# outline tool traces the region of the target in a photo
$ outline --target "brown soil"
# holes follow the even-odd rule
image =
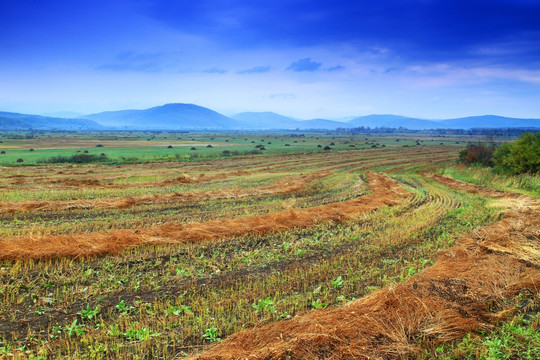
[[[434,345],[457,339],[475,330],[486,329],[517,309],[514,298],[517,294],[535,295],[540,289],[540,200],[522,197],[501,221],[461,238],[457,246],[441,254],[434,265],[401,285],[382,290],[337,309],[316,311],[297,316],[289,321],[283,321],[237,333],[195,359],[346,359],[398,359],[416,356],[420,350],[416,339],[421,338]],[[444,178],[441,182],[491,196],[498,193],[491,190],[457,184]],[[526,310],[530,303],[521,306]]]
[[[65,256],[76,257],[117,253],[128,247],[155,244],[204,241],[256,233],[261,234],[286,230],[299,227],[308,227],[322,221],[343,221],[359,213],[373,210],[386,205],[394,205],[413,195],[405,190],[394,181],[382,175],[373,173],[367,173],[366,177],[371,194],[352,200],[303,209],[292,209],[261,215],[250,216],[228,220],[216,220],[200,223],[183,224],[171,223],[138,230],[116,230],[111,232],[67,235],[32,237],[12,237],[0,238],[0,259],[48,258]]]

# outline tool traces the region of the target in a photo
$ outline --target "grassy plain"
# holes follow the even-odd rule
[[[422,138],[406,136],[340,136],[324,134],[221,134],[117,133],[113,134],[40,134],[31,139],[2,139],[0,189],[0,358],[124,359],[177,358],[196,354],[238,331],[290,319],[299,314],[322,308],[337,308],[382,288],[399,285],[432,265],[441,250],[453,247],[460,236],[499,220],[508,204],[487,194],[463,192],[426,175],[434,171],[481,185],[538,196],[538,176],[511,180],[477,171],[452,166],[461,147],[471,138]],[[415,356],[450,358],[459,353],[466,357],[475,342],[495,341],[508,333],[508,327],[458,341],[441,348],[439,343],[415,339],[420,347]],[[96,155],[107,153],[107,162],[80,165],[68,164],[40,164],[41,160],[60,155],[72,155],[85,150]],[[539,320],[526,311],[506,326],[534,328]],[[523,300],[538,301],[534,292],[520,295]],[[254,148],[263,143],[265,151]],[[500,306],[493,302],[493,313]]]

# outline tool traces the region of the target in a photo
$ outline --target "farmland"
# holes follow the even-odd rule
[[[256,354],[258,358],[344,358],[348,356],[411,357],[451,357],[474,342],[467,334],[490,336],[500,329],[492,325],[511,323],[517,315],[531,327],[538,326],[539,235],[539,176],[498,177],[482,169],[465,169],[454,164],[461,146],[474,139],[464,137],[354,136],[319,134],[162,133],[44,134],[2,137],[0,165],[0,355],[7,358],[130,359],[198,357],[232,359]],[[369,325],[377,329],[377,341],[361,342],[373,334],[361,326],[366,317],[341,329],[351,310],[384,319]],[[49,160],[81,154],[95,155],[98,160],[82,164]],[[494,235],[513,234],[503,243]],[[430,331],[421,329],[428,314]],[[383,327],[388,324],[403,324],[403,329]],[[474,345],[481,351],[492,351],[481,343]],[[406,321],[407,314],[415,314],[416,320]],[[387,304],[382,311],[375,304]]]

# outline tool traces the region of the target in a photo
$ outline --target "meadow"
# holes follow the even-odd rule
[[[116,133],[30,133],[2,134],[0,170],[0,357],[12,359],[171,359],[189,357],[204,359],[236,359],[253,355],[260,359],[360,358],[486,358],[490,356],[539,358],[540,340],[537,336],[540,270],[538,175],[498,176],[483,168],[468,168],[454,165],[461,148],[475,137],[353,136],[313,133]],[[382,320],[366,330],[345,320],[356,316],[343,314],[356,306],[359,314],[379,314]],[[78,154],[95,155],[96,159],[84,164],[50,161],[60,156],[68,158]],[[367,345],[353,338],[361,333],[363,337],[376,336]],[[503,244],[493,234],[510,234]],[[400,314],[411,303],[424,305]],[[382,311],[374,305],[395,301]],[[404,318],[425,311],[412,322]],[[483,258],[471,263],[472,253]]]

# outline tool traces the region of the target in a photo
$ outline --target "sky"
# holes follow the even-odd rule
[[[86,113],[125,109],[141,109],[174,102],[198,104],[227,115],[248,111],[270,111],[298,118],[338,118],[374,114],[395,114],[433,119],[489,114],[540,119],[540,0],[308,0],[154,0],[16,0],[1,0],[0,5],[0,111],[43,114],[67,111]]]

